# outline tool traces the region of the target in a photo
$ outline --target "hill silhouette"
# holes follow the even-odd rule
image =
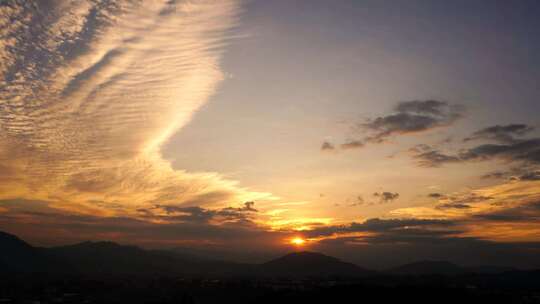
[[[260,265],[259,270],[261,274],[275,276],[298,277],[334,276],[365,276],[374,274],[374,272],[362,268],[350,263],[344,262],[336,258],[319,253],[303,251],[291,253]]]
[[[249,270],[249,265],[213,260],[207,260],[187,255],[183,255],[172,251],[160,250],[147,250],[134,246],[122,245],[112,242],[103,241],[99,242],[85,242],[73,245],[58,247],[47,249],[47,253],[56,258],[66,261],[75,272],[82,273],[111,273],[134,274],[160,274],[183,275],[203,275],[222,276],[240,274],[245,274]]]
[[[165,255],[161,255],[133,246],[120,245],[112,242],[85,242],[77,244],[47,249],[47,254],[65,261],[74,272],[83,273],[146,273],[177,272],[182,261],[171,256]]]
[[[93,242],[85,242],[72,245],[48,248],[33,247],[16,236],[0,231],[0,247],[2,251],[0,258],[0,272],[29,273],[114,274],[156,274],[225,277],[362,277],[386,274],[395,275],[429,275],[433,274],[454,275],[469,273],[500,273],[513,270],[507,267],[497,267],[485,266],[465,268],[445,261],[422,261],[400,266],[381,273],[366,269],[324,254],[313,252],[293,252],[262,264],[245,264],[209,259],[167,250],[147,250],[134,246],[122,245],[109,241]]]
[[[52,270],[52,266],[54,263],[50,260],[38,249],[25,242],[14,235],[0,231],[0,246],[1,250],[0,259],[0,269],[6,272],[40,272]]]
[[[245,265],[216,261],[197,260],[174,252],[152,250],[145,250],[135,246],[120,245],[113,242],[87,242],[66,246],[47,248],[34,247],[15,236],[4,232],[0,232],[0,247],[2,251],[0,258],[0,269],[4,272],[33,272],[87,274],[95,273],[112,274],[172,274],[199,275],[223,275],[238,272],[245,272]]]

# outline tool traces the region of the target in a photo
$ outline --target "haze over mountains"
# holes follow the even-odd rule
[[[471,273],[500,273],[514,270],[510,268],[486,266],[467,268],[443,261],[421,261],[397,267],[381,272],[372,271],[327,255],[313,252],[294,252],[261,264],[247,264],[213,260],[166,250],[147,250],[134,246],[121,245],[111,242],[85,242],[73,245],[48,248],[34,247],[15,236],[4,232],[0,232],[0,247],[2,251],[0,258],[0,268],[3,272],[24,273],[40,272],[45,273],[68,274],[136,274],[143,275],[148,274],[231,277],[235,276],[260,277],[361,277],[380,275],[457,275]]]

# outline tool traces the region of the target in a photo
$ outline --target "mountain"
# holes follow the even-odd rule
[[[462,274],[468,272],[463,268],[450,262],[444,261],[421,261],[403,265],[389,270],[388,273],[400,275],[428,275],[432,274],[451,275],[455,275]]]
[[[64,261],[75,273],[155,273],[176,271],[178,262],[172,257],[166,256],[161,256],[134,246],[127,246],[121,245],[111,242],[86,242],[78,244],[47,249],[47,254]]]
[[[0,231],[0,246],[1,250],[0,259],[0,269],[6,272],[37,272],[50,270],[51,264],[46,257],[42,255],[40,251],[13,235]]]
[[[263,264],[244,264],[200,258],[187,254],[180,254],[173,251],[145,250],[135,246],[120,245],[112,242],[85,242],[73,245],[49,248],[35,248],[14,236],[3,232],[0,236],[0,246],[3,250],[0,261],[0,269],[8,268],[16,272],[37,272],[95,274],[157,274],[211,276],[283,276],[297,277],[316,276],[364,276],[372,273],[353,264],[344,262],[332,257],[317,253],[309,252],[292,253]]]
[[[361,268],[353,264],[342,261],[336,258],[313,252],[294,252],[260,265],[258,268],[258,274],[265,276],[301,277],[327,277],[331,276],[352,277],[366,276],[374,273],[374,272]]]
[[[243,274],[250,271],[250,267],[240,264],[218,261],[203,260],[167,251],[145,250],[135,246],[120,245],[112,242],[87,242],[66,246],[47,248],[38,248],[30,245],[13,235],[0,231],[0,272],[5,273],[11,272],[20,273],[43,273],[104,274],[160,274],[183,275],[206,275],[221,276],[239,273]]]
[[[121,245],[111,242],[87,242],[66,246],[47,248],[34,247],[15,236],[4,232],[0,232],[0,273],[28,273],[111,274],[138,274],[142,275],[155,274],[224,277],[360,277],[377,275],[377,273],[320,253],[310,252],[294,252],[262,264],[245,264],[202,258],[196,255],[164,250],[147,250],[134,246]],[[512,271],[512,268],[491,266],[472,267],[466,268],[444,261],[421,261],[392,268],[384,273],[392,275],[428,275],[432,274],[455,275],[468,273],[493,274]]]
[[[205,275],[222,276],[246,272],[244,265],[235,263],[202,259],[192,256],[179,254],[171,251],[159,250],[145,250],[135,246],[120,245],[112,242],[85,242],[69,246],[57,247],[48,249],[48,254],[54,257],[66,261],[75,272],[80,273],[141,274],[163,274],[186,275]]]

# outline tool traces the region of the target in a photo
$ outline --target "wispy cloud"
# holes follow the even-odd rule
[[[236,0],[215,1],[201,0],[197,1],[57,1],[54,6],[49,2],[8,1],[0,6],[1,33],[0,46],[0,160],[3,197],[24,197],[54,201],[57,207],[81,211],[98,209],[106,213],[130,212],[146,204],[180,204],[195,200],[202,205],[223,205],[227,201],[246,201],[268,196],[263,193],[255,193],[238,187],[236,182],[224,179],[215,173],[189,173],[172,169],[169,163],[161,158],[160,147],[173,134],[188,123],[194,114],[215,90],[222,77],[219,60],[230,30],[237,22],[240,5]]]
[[[538,241],[538,234],[536,234],[540,229],[540,225],[537,220],[540,215],[538,204],[540,200],[540,185],[538,181],[512,180],[504,183],[478,189],[449,194],[441,194],[429,195],[437,201],[429,205],[401,208],[391,211],[391,216],[424,219],[441,219],[454,221],[464,231],[458,236],[463,237],[471,236],[496,241]]]

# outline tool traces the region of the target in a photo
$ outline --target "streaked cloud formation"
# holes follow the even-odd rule
[[[188,123],[194,114],[207,100],[223,77],[219,67],[219,59],[230,28],[235,25],[240,8],[238,1],[200,1],[6,1],[0,7],[1,32],[0,49],[0,142],[1,194],[3,198],[18,197],[51,201],[55,207],[81,212],[96,212],[106,214],[130,214],[143,205],[172,204],[222,205],[231,202],[241,202],[266,196],[239,188],[234,181],[227,180],[214,173],[189,173],[172,169],[169,163],[160,157],[160,146],[173,134]]]

